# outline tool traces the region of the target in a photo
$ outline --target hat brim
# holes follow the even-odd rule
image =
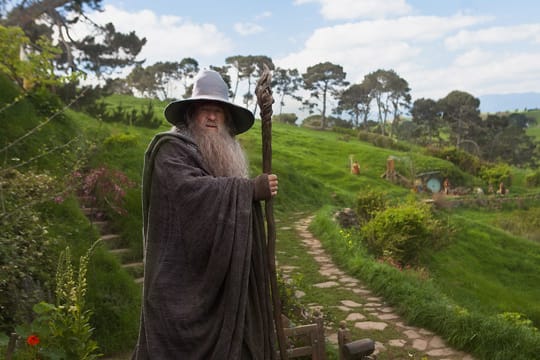
[[[181,123],[186,124],[186,113],[190,105],[198,102],[207,101],[215,101],[225,105],[229,110],[235,126],[235,135],[240,134],[250,129],[254,123],[254,115],[250,110],[229,102],[224,101],[219,98],[213,98],[206,96],[208,97],[193,98],[175,101],[168,104],[165,109],[164,112],[165,117],[170,124],[177,125]]]

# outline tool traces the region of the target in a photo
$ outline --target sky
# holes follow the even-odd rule
[[[124,32],[135,31],[139,37],[146,37],[147,42],[139,57],[146,67],[158,61],[179,61],[190,56],[198,61],[201,68],[224,65],[227,57],[237,55],[268,55],[277,67],[305,71],[309,66],[328,61],[342,66],[351,84],[362,82],[365,75],[378,69],[393,70],[408,82],[413,100],[420,98],[440,99],[453,90],[465,91],[476,97],[489,94],[540,92],[540,1],[534,0],[270,0],[233,1],[182,0],[103,0],[104,12],[89,15],[98,23],[113,22],[118,30]]]

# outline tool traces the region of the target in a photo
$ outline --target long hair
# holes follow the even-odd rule
[[[248,177],[248,162],[245,154],[241,146],[234,135],[234,130],[232,118],[228,110],[224,105],[225,115],[225,126],[219,126],[217,132],[209,132],[199,126],[194,119],[193,115],[198,104],[193,104],[186,113],[187,132],[194,140],[200,150],[201,154],[212,174],[217,177]]]

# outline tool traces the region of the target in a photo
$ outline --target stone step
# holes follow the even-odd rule
[[[117,257],[120,263],[132,262],[134,260],[133,257],[131,249],[125,248],[118,248],[114,249],[110,249],[109,252]]]
[[[81,210],[86,216],[90,216],[95,214],[101,211],[97,208],[89,207],[81,207]]]
[[[116,234],[105,234],[100,237],[100,240],[104,241],[108,241],[113,240],[120,238],[120,235]]]
[[[92,221],[92,224],[97,227],[100,231],[100,232],[104,231],[108,224],[108,221],[103,221],[95,220],[97,221]]]
[[[142,262],[133,262],[131,263],[127,263],[122,265],[123,268],[131,275],[135,278],[139,278],[143,276],[144,274],[144,263]]]
[[[135,253],[135,252],[128,248],[119,247],[121,248],[110,249],[109,251],[117,257],[121,265],[124,264],[132,263],[136,262],[140,262],[141,260],[140,256]]]
[[[130,263],[122,264],[123,269],[124,268],[129,268],[140,267],[144,267],[144,263],[142,262],[132,262],[134,263]]]
[[[109,252],[115,255],[120,255],[127,254],[131,253],[131,250],[127,248],[116,248],[118,249],[113,249],[109,250]]]
[[[100,239],[103,243],[107,245],[108,248],[113,249],[122,248],[124,244],[123,238],[120,235],[116,234],[105,234],[100,237]]]
[[[104,220],[106,215],[101,209],[92,207],[84,207],[84,206],[80,208],[84,215],[92,221],[99,220]]]

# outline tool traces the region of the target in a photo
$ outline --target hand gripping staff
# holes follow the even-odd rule
[[[287,356],[284,331],[281,319],[281,306],[277,282],[275,259],[276,232],[273,211],[273,200],[270,199],[265,202],[265,213],[267,225],[267,255],[272,299],[274,320],[277,336],[280,355],[281,360],[288,360]],[[267,174],[271,174],[272,168],[272,136],[271,129],[272,105],[274,101],[271,90],[271,75],[268,67],[265,63],[262,75],[258,81],[255,91],[260,109],[262,136],[262,142],[263,172]]]

